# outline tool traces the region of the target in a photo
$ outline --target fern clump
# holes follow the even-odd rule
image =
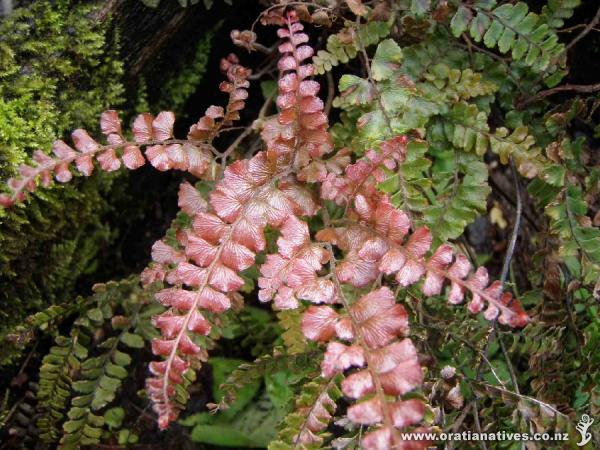
[[[595,86],[556,85],[566,75],[568,50],[594,28],[593,21],[568,45],[561,38],[562,28],[579,1],[551,1],[532,12],[524,2],[393,2],[350,0],[334,6],[317,3],[274,3],[263,12],[249,31],[232,30],[230,39],[245,51],[265,54],[264,64],[246,64],[233,53],[220,60],[222,106],[210,105],[183,137],[172,111],[139,114],[125,127],[115,109],[101,112],[99,134],[76,128],[69,140],[55,140],[51,155],[38,150],[9,177],[0,195],[3,211],[27,207],[48,188],[76,177],[142,168],[179,172],[178,212],[163,236],[148,249],[152,260],[138,276],[94,287],[94,295],[41,310],[8,331],[10,355],[37,345],[50,347],[38,356],[33,351],[15,377],[20,390],[36,392],[20,410],[20,426],[8,430],[16,437],[34,419],[36,440],[63,448],[169,441],[187,426],[192,442],[237,448],[304,449],[320,448],[423,449],[448,432],[487,431],[555,436],[550,446],[573,438],[577,416],[597,410],[597,357],[600,247],[597,158],[591,137],[577,136],[582,122],[589,133],[597,110],[594,98],[576,98],[552,107],[549,100],[558,92],[595,93]],[[25,387],[24,374],[30,358],[39,364],[37,389]],[[257,23],[278,27],[272,46],[263,44]],[[5,405],[1,423],[15,422]],[[241,126],[253,110],[258,117]],[[488,441],[490,448],[503,448],[504,444]]]

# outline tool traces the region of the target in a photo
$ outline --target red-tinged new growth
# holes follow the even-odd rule
[[[223,81],[218,88],[229,95],[229,100],[225,108],[213,105],[207,108],[204,116],[200,118],[198,122],[191,127],[188,134],[188,139],[195,141],[197,140],[205,142],[211,143],[223,128],[229,125],[234,121],[240,120],[239,111],[243,110],[245,106],[245,101],[248,97],[248,93],[250,70],[240,65],[236,55],[230,54],[227,58],[222,59],[220,66],[222,72],[226,75],[227,81]]]
[[[377,183],[381,181],[381,166],[390,167],[403,160],[405,149],[403,138],[395,138],[381,145],[380,153],[369,151],[364,159],[346,167],[344,177],[329,176],[322,186],[322,196],[349,205],[347,226],[325,229],[317,233],[317,238],[335,245],[344,252],[345,257],[337,266],[336,272],[340,281],[358,287],[364,287],[376,280],[382,274],[394,276],[396,282],[405,288],[423,279],[422,291],[426,296],[441,295],[446,282],[450,285],[448,300],[454,304],[462,303],[466,292],[472,294],[468,309],[475,314],[486,308],[484,314],[487,320],[497,319],[500,323],[515,327],[525,326],[529,319],[518,300],[513,298],[509,292],[504,292],[500,282],[489,283],[486,268],[479,268],[473,274],[471,265],[464,255],[455,255],[451,247],[445,244],[437,248],[431,257],[426,256],[432,249],[432,236],[427,226],[411,230],[412,224],[407,214],[393,206],[387,196],[376,189]]]
[[[248,160],[237,161],[226,168],[223,179],[217,184],[207,205],[191,185],[182,184],[179,194],[179,206],[192,217],[192,228],[178,233],[178,248],[172,248],[161,240],[154,245],[152,255],[154,262],[143,274],[144,282],[165,281],[172,286],[159,292],[156,298],[169,309],[153,319],[162,336],[153,342],[153,352],[165,359],[151,364],[152,377],[147,380],[147,388],[159,418],[159,426],[164,429],[176,418],[181,407],[181,396],[177,397],[177,386],[183,383],[183,373],[206,358],[206,353],[194,340],[194,335],[207,335],[211,331],[210,315],[221,313],[230,308],[244,282],[238,273],[254,265],[256,253],[266,249],[264,230],[267,225],[283,232],[278,244],[285,249],[284,261],[277,261],[271,256],[261,282],[267,295],[278,295],[282,303],[289,304],[296,295],[312,295],[295,292],[299,282],[309,279],[316,281],[315,273],[328,258],[321,247],[310,246],[307,226],[296,216],[315,215],[317,207],[310,193],[295,180],[294,171],[299,154],[321,154],[328,135],[322,126],[324,115],[314,116],[318,109],[311,105],[318,89],[313,83],[304,79],[312,73],[299,63],[310,56],[306,46],[297,46],[307,39],[294,15],[289,15],[285,29],[290,47],[283,45],[281,69],[287,73],[280,82],[280,95],[292,94],[296,100],[278,101],[281,111],[275,121],[283,126],[277,129],[284,134],[266,141],[267,149]],[[228,112],[221,113],[209,109],[206,117],[193,126],[189,137],[210,140],[221,123],[231,120]],[[247,85],[230,59],[227,69],[229,81],[222,90],[232,93],[227,111],[238,112],[245,96],[240,93]],[[295,272],[285,279],[275,272],[283,264],[306,272],[306,276]],[[291,51],[295,63],[288,59]],[[302,156],[305,162],[311,157]]]
[[[244,108],[248,92],[250,70],[240,65],[234,54],[221,61],[221,68],[228,80],[221,83],[220,90],[229,94],[229,100],[225,109],[219,106],[210,106],[197,124],[192,125],[185,140],[173,138],[174,113],[167,111],[161,112],[155,117],[147,113],[140,114],[134,119],[132,129],[133,141],[128,141],[124,135],[118,113],[112,110],[102,112],[100,120],[100,128],[108,143],[102,145],[97,142],[83,129],[78,129],[72,132],[73,148],[61,140],[54,141],[53,148],[54,157],[50,156],[41,151],[36,151],[33,156],[35,165],[20,165],[19,176],[8,180],[9,193],[0,193],[0,207],[8,208],[15,203],[24,201],[29,193],[36,189],[39,179],[44,187],[50,186],[53,176],[58,182],[65,183],[72,179],[71,166],[74,164],[78,172],[85,176],[90,176],[94,169],[94,159],[102,170],[109,172],[117,170],[123,165],[129,169],[134,170],[144,165],[147,159],[157,170],[164,171],[172,169],[186,171],[197,177],[207,176],[212,159],[212,142],[223,128],[239,118],[239,111]],[[145,147],[144,153],[140,150]]]
[[[62,184],[72,180],[72,165],[82,175],[89,176],[93,173],[95,160],[101,169],[108,172],[116,171],[123,165],[129,169],[134,170],[145,164],[147,158],[153,166],[159,170],[176,169],[188,171],[198,177],[205,175],[211,161],[211,154],[203,143],[178,140],[173,138],[173,126],[175,119],[173,112],[163,111],[155,117],[146,113],[138,115],[133,123],[132,132],[134,140],[129,142],[123,133],[120,119],[116,111],[110,110],[102,113],[100,119],[100,129],[107,143],[102,145],[95,140],[84,129],[76,129],[71,135],[74,148],[61,140],[55,141],[52,148],[54,156],[50,156],[39,150],[33,153],[34,166],[22,164],[19,168],[19,176],[8,180],[7,185],[11,193],[0,194],[0,206],[7,208],[26,199],[28,193],[35,191],[39,179],[44,187],[49,187],[53,177]],[[141,145],[145,147],[146,159],[140,149]]]
[[[329,378],[341,373],[347,373],[341,385],[342,392],[356,402],[348,408],[347,416],[353,423],[371,428],[361,441],[361,448],[370,449],[411,448],[426,448],[426,442],[414,447],[415,443],[402,441],[398,430],[419,423],[422,419],[425,407],[421,401],[416,399],[403,400],[402,396],[420,386],[423,381],[423,374],[414,345],[408,337],[408,318],[403,306],[397,303],[394,295],[388,287],[382,287],[363,296],[352,304],[340,293],[339,302],[343,306],[337,310],[330,306],[310,306],[304,314],[302,322],[303,333],[309,339],[321,342],[329,342],[321,367],[323,377]]]
[[[229,309],[244,281],[238,274],[255,263],[255,253],[265,249],[264,228],[268,225],[277,229],[286,217],[299,212],[299,207],[276,187],[281,168],[269,164],[263,151],[251,159],[238,161],[226,168],[223,179],[217,185],[206,206],[192,191],[193,187],[184,185],[180,188],[179,205],[193,217],[192,228],[178,234],[179,250],[159,241],[153,246],[152,257],[157,264],[145,273],[146,282],[163,279],[172,286],[157,293],[157,300],[170,309],[154,319],[154,325],[160,329],[162,336],[154,340],[152,347],[155,354],[164,357],[164,361],[151,363],[150,367],[153,377],[147,380],[147,388],[159,418],[159,425],[163,429],[177,417],[180,406],[176,400],[176,385],[183,383],[183,373],[194,365],[194,361],[203,361],[206,357],[205,351],[193,341],[193,335],[208,335],[211,329],[210,314],[219,314]]]
[[[295,11],[290,11],[282,21],[284,26],[278,30],[278,35],[285,41],[278,47],[281,55],[278,66],[281,74],[278,83],[279,94],[276,101],[280,111],[277,117],[267,121],[263,129],[262,136],[268,147],[269,156],[273,158],[285,157],[292,162],[292,166],[301,179],[302,170],[310,164],[332,150],[331,138],[328,132],[328,119],[323,110],[323,101],[317,96],[320,86],[318,82],[307,79],[314,74],[313,64],[303,63],[314,55],[314,50],[307,43],[309,38],[305,33]]]
[[[296,309],[299,305],[299,300],[306,300],[316,303],[331,303],[335,297],[335,287],[331,280],[316,276],[323,266],[329,259],[329,252],[321,245],[311,243],[308,224],[291,215],[283,224],[281,228],[281,236],[277,241],[279,253],[267,255],[265,263],[261,267],[261,276],[258,281],[259,287],[259,300],[264,301],[274,300],[274,307],[278,309]]]

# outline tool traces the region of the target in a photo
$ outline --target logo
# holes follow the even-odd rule
[[[592,434],[588,430],[594,421],[595,420],[586,414],[583,414],[576,426],[576,430],[581,434],[581,441],[576,444],[581,447],[587,444],[592,438]]]

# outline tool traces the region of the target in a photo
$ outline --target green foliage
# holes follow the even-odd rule
[[[437,202],[427,209],[424,214],[425,223],[433,229],[441,230],[438,234],[441,240],[445,240],[458,238],[465,228],[470,224],[474,222],[478,215],[485,213],[487,198],[491,191],[487,183],[487,173],[484,163],[475,158],[465,155],[454,155],[456,159],[451,166],[449,171],[436,171],[432,186]]]
[[[545,22],[543,17],[529,11],[527,4],[521,1],[515,4],[506,3],[494,8],[495,1],[476,1],[473,5],[464,4],[459,7],[450,24],[454,36],[458,37],[467,31],[476,42],[483,42],[487,48],[497,48],[502,53],[511,52],[512,59],[516,61],[522,60],[534,70],[540,72],[556,65],[564,50],[564,46],[560,43],[557,35]]]
[[[221,25],[219,24],[205,33],[197,45],[194,53],[188,61],[186,59],[184,67],[176,69],[174,76],[169,79],[161,88],[161,94],[156,106],[160,110],[172,110],[178,112],[184,107],[187,100],[197,89],[206,72],[214,36],[219,29]],[[147,111],[147,108],[141,108],[140,111]]]
[[[303,385],[301,391],[297,397],[293,411],[286,416],[280,427],[281,429],[277,440],[269,444],[269,450],[282,450],[296,448],[308,449],[309,448],[321,448],[321,444],[331,435],[326,430],[326,423],[325,428],[321,433],[314,435],[314,445],[305,445],[297,443],[297,436],[306,430],[308,420],[316,421],[313,415],[315,404],[324,404],[323,399],[328,398],[335,401],[342,397],[342,393],[339,389],[340,377],[333,377],[332,379],[328,379],[317,378]],[[328,411],[332,414],[336,411]],[[328,408],[326,403],[324,408]]]
[[[265,355],[250,363],[240,363],[230,374],[224,382],[219,387],[220,391],[221,403],[220,407],[229,407],[238,397],[240,390],[244,388],[247,384],[252,384],[266,376],[270,376],[277,372],[286,371],[290,373],[298,374],[316,369],[320,360],[320,351],[312,351],[304,353],[294,353],[290,354],[282,353],[280,349],[275,349],[272,355]]]
[[[58,441],[59,437],[60,422],[63,418],[64,413],[69,401],[73,376],[81,369],[81,361],[87,357],[88,351],[85,345],[86,336],[80,336],[79,330],[74,330],[69,337],[59,336],[55,339],[55,344],[44,358],[40,370],[40,387],[37,397],[40,407],[40,417],[37,422],[40,439],[45,442],[53,442]],[[81,337],[84,343],[79,342]]]
[[[564,243],[560,248],[561,256],[570,260],[572,264],[576,264],[582,266],[575,268],[574,273],[579,272],[586,283],[596,283],[600,267],[600,230],[586,222],[588,206],[583,198],[581,189],[575,186],[567,186],[564,192],[551,204],[546,209],[546,214],[551,218],[551,230],[557,233]],[[582,258],[578,258],[580,252]]]
[[[43,360],[40,368],[39,379],[37,425],[40,439],[48,444],[60,441],[60,448],[77,448],[81,445],[99,444],[104,428],[109,427],[112,431],[117,427],[114,420],[105,421],[103,412],[114,400],[125,379],[131,376],[130,366],[133,352],[146,346],[156,333],[150,322],[150,317],[161,309],[151,301],[153,290],[142,291],[135,277],[118,283],[112,282],[105,285],[96,285],[94,295],[88,299],[78,301],[80,312],[74,323],[69,335],[58,335],[53,346]]]
[[[304,377],[306,370],[306,358],[300,372],[294,372],[294,366],[286,367],[283,360],[277,361],[277,356],[260,359],[259,363],[247,363],[243,361],[226,358],[211,358],[209,363],[212,369],[213,381],[213,397],[216,402],[223,404],[231,391],[232,385],[239,385],[235,391],[235,399],[226,409],[213,414],[205,412],[190,416],[182,420],[182,424],[193,427],[191,431],[191,439],[196,442],[226,447],[243,448],[266,447],[275,436],[276,425],[283,417],[294,392],[290,387]],[[239,379],[242,372],[248,377],[243,380]]]
[[[497,85],[482,74],[469,69],[462,69],[464,55],[452,54],[440,59],[438,53],[441,42],[435,39],[431,46],[421,45],[407,49],[406,56],[393,40],[385,40],[378,46],[371,64],[372,79],[363,79],[353,75],[344,75],[340,80],[341,95],[333,103],[354,117],[358,115],[356,132],[347,132],[350,141],[342,144],[350,144],[355,151],[373,146],[385,138],[412,128],[423,129],[432,147],[423,142],[414,141],[409,144],[405,161],[396,172],[390,172],[379,188],[389,193],[395,205],[421,213],[421,223],[429,225],[440,242],[460,236],[467,225],[485,210],[489,187],[487,183],[487,168],[479,159],[490,148],[501,153],[504,161],[509,153],[530,158],[530,153],[520,151],[522,146],[528,151],[531,139],[514,144],[509,140],[490,139],[487,115],[468,100],[488,97],[497,91]],[[457,151],[447,151],[449,145]],[[476,149],[476,156],[468,154]],[[502,136],[503,130],[497,130],[498,135]]]
[[[326,50],[319,50],[313,60],[317,74],[321,74],[331,70],[333,67],[347,63],[359,54],[361,42],[364,47],[367,47],[376,44],[390,33],[390,23],[381,21],[374,21],[356,25],[348,22],[345,27],[337,33],[329,36],[327,40]]]
[[[287,353],[294,354],[302,354],[307,351],[308,344],[302,333],[300,323],[302,312],[297,309],[295,310],[284,310],[277,313],[277,317],[280,325],[283,329],[282,337]]]
[[[549,0],[546,5],[543,6],[541,16],[543,21],[553,28],[557,29],[563,27],[565,20],[572,17],[575,9],[581,4],[581,0]]]

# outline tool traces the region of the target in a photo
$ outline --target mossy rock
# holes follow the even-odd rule
[[[0,146],[0,179],[4,180],[15,173],[18,164],[29,161],[33,150],[49,151],[53,140],[66,134],[74,125],[96,130],[98,117],[102,110],[121,103],[124,90],[121,82],[123,67],[117,56],[117,44],[109,22],[94,20],[100,4],[41,0],[16,10],[0,23]],[[109,244],[114,235],[109,225],[101,220],[111,208],[107,200],[114,194],[114,187],[125,177],[103,175],[78,183],[41,190],[22,206],[0,212],[0,330],[17,321],[25,315],[46,305],[72,297],[78,277],[94,270],[98,252]]]

